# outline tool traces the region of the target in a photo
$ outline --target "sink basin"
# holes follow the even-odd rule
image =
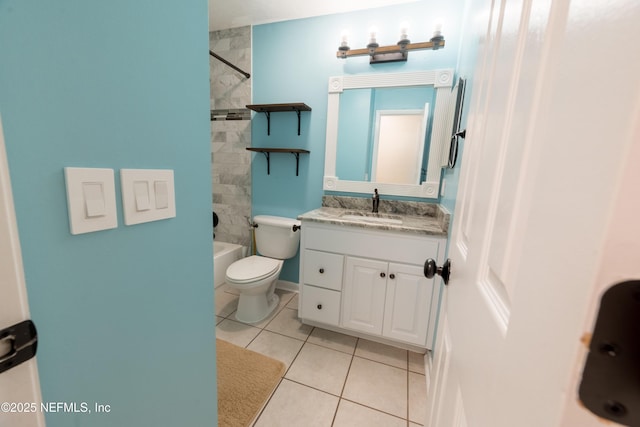
[[[348,219],[382,224],[388,224],[401,225],[403,222],[401,217],[393,215],[375,213],[363,212],[347,212],[340,215],[340,218],[344,219]]]

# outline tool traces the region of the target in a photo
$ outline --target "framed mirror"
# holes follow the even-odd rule
[[[441,170],[448,162],[451,126],[450,104],[452,97],[453,69],[445,69],[408,73],[391,73],[330,77],[329,82],[325,167],[323,189],[327,191],[372,193],[375,187],[382,194],[436,199],[439,193]]]

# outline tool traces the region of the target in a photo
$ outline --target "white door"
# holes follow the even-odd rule
[[[0,331],[30,318],[24,276],[17,225],[15,215],[3,134],[2,125],[0,120]],[[40,407],[41,398],[36,359],[33,358],[0,374],[0,426],[25,427],[43,427],[45,423]],[[11,350],[9,340],[0,341],[0,360]]]
[[[632,0],[488,0],[488,10],[474,10],[470,18],[488,20],[487,32],[483,35],[473,85],[458,195],[449,252],[453,267],[452,278],[444,294],[432,369],[428,426],[520,427],[601,426],[601,422],[579,405],[577,392],[585,349],[581,339],[590,330],[600,290],[622,280],[640,277],[640,229],[634,224],[640,217],[637,171],[634,185],[625,185],[624,171],[638,170],[640,134],[640,56],[629,42],[640,38],[640,2]],[[621,254],[622,263],[610,264],[610,272],[604,262]]]

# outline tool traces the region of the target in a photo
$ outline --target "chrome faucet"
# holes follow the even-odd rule
[[[374,189],[374,194],[372,197],[373,208],[372,211],[374,213],[378,213],[379,203],[380,201],[378,191],[377,189]]]

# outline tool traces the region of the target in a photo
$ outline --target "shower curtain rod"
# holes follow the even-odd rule
[[[246,78],[250,78],[250,74],[244,71],[231,63],[213,52],[209,50],[210,55],[237,71],[244,75]]]

